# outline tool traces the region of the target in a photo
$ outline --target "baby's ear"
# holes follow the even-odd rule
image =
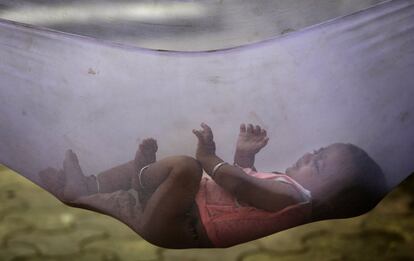
[[[351,186],[341,191],[338,194],[336,198],[332,203],[333,206],[335,206],[335,210],[339,216],[336,218],[347,218],[359,216],[364,214],[370,211],[380,202],[382,198],[379,198],[372,193],[363,186]]]

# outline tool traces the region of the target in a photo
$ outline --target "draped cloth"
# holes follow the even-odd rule
[[[0,162],[36,182],[38,172],[48,167],[60,168],[67,148],[76,152],[86,174],[94,174],[132,159],[139,143],[144,137],[155,137],[159,142],[159,158],[179,154],[194,155],[196,140],[191,131],[204,121],[213,128],[219,156],[231,160],[240,122],[259,124],[268,130],[270,141],[267,147],[257,158],[257,166],[262,170],[284,169],[305,152],[335,142],[349,142],[361,147],[378,162],[386,174],[390,186],[397,184],[414,170],[414,102],[414,0],[396,0],[386,2],[360,12],[281,37],[230,49],[198,52],[160,51],[104,42],[90,38],[57,32],[4,20],[0,21]]]

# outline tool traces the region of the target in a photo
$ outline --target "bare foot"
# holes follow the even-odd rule
[[[65,183],[65,178],[64,174],[62,170],[57,170],[53,168],[48,168],[44,170],[39,172],[39,177],[43,188],[52,194],[60,200],[63,201],[63,191]]]
[[[254,127],[251,123],[246,127],[245,123],[240,125],[240,131],[236,147],[236,150],[234,158],[234,162],[240,166],[246,168],[252,168],[255,160],[255,156],[262,148],[266,146],[269,140],[267,136],[267,132],[258,125]]]
[[[65,184],[63,190],[63,202],[72,202],[78,198],[84,196],[86,196],[90,194],[88,190],[88,180],[83,173],[79,164],[78,158],[75,153],[70,150],[69,149],[66,153],[63,165],[63,171],[65,179]]]
[[[149,139],[144,139],[140,145],[138,150],[137,150],[134,162],[136,167],[137,173],[134,173],[132,180],[132,187],[138,192],[138,196],[140,201],[143,208],[145,208],[146,203],[151,195],[151,192],[142,188],[141,187],[138,175],[141,169],[146,166],[156,161],[156,153],[158,149],[156,140],[152,138],[147,138]],[[143,177],[146,171],[142,175]],[[141,177],[141,181],[144,179]]]
[[[214,140],[213,133],[211,129],[207,124],[203,123],[201,123],[202,130],[193,130],[193,133],[197,136],[198,140],[198,144],[196,152],[196,159],[200,161],[202,161],[206,158],[217,155],[215,153],[216,148]]]
[[[134,162],[138,171],[143,167],[156,161],[156,153],[158,149],[157,142],[154,138],[148,138],[143,140],[139,146],[139,148],[136,153]]]

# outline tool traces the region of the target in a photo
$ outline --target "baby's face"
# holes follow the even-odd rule
[[[290,176],[304,186],[312,191],[314,190],[323,191],[323,193],[334,192],[335,188],[340,186],[346,177],[342,177],[334,174],[340,173],[337,170],[346,164],[351,164],[351,155],[346,144],[338,144],[333,144],[325,148],[321,148],[313,153],[307,153],[302,157],[291,167],[286,170],[286,174]]]

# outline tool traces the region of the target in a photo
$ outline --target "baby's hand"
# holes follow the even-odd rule
[[[216,148],[215,143],[213,138],[213,134],[211,129],[207,124],[203,123],[201,124],[202,130],[193,130],[193,133],[197,136],[198,140],[198,145],[196,153],[196,159],[200,160],[206,157],[213,156],[215,156],[215,152]]]
[[[241,123],[239,136],[237,141],[236,150],[236,154],[246,155],[253,156],[259,152],[262,148],[266,146],[269,140],[267,136],[267,132],[258,125],[254,126],[251,124],[246,125]]]

